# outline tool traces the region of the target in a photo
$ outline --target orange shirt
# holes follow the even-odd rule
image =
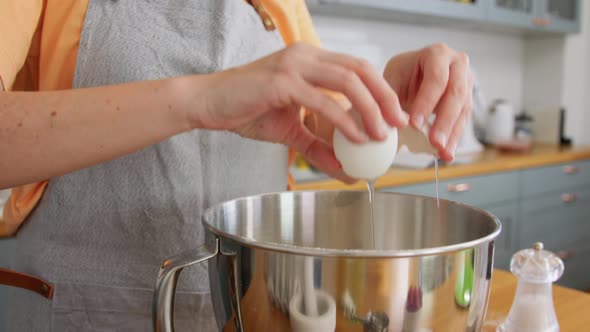
[[[0,78],[5,90],[34,91],[71,89],[73,80],[80,37],[89,0],[2,0],[0,4],[0,41]],[[319,46],[319,40],[313,28],[310,16],[303,0],[262,0],[261,3],[271,17],[276,27],[287,45],[300,40]],[[42,197],[47,181],[43,181],[19,187],[13,188],[11,197],[6,204],[0,223],[0,237],[13,235]]]

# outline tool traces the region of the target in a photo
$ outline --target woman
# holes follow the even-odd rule
[[[450,160],[471,107],[469,92],[471,85],[467,57],[441,44],[391,58],[383,77],[358,58],[320,50],[303,0],[244,1],[240,0],[111,1],[97,0],[13,0],[0,3],[0,30],[12,32],[0,38],[0,76],[5,92],[0,94],[0,175],[0,188],[14,188],[11,200],[5,208],[1,232],[17,237],[16,270],[44,279],[55,287],[52,301],[24,289],[11,289],[8,331],[77,331],[98,330],[143,331],[151,329],[150,307],[155,276],[162,259],[203,242],[199,215],[210,205],[240,196],[286,189],[289,146],[330,175],[348,181],[335,157],[329,139],[335,126],[354,142],[383,139],[385,125],[421,127],[432,113],[438,114],[429,136],[443,158]],[[176,301],[176,326],[181,332],[198,326],[204,331],[216,330],[210,303],[205,265],[185,271],[180,279]],[[346,100],[361,114],[367,133],[360,129],[338,100]],[[318,119],[309,130],[300,119],[302,106]],[[347,98],[333,98],[320,90],[333,90]]]

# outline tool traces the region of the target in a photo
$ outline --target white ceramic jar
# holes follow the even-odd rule
[[[515,120],[515,116],[513,106],[504,100],[496,100],[493,105],[488,116],[486,127],[486,141],[491,144],[503,142],[512,140],[514,138]]]

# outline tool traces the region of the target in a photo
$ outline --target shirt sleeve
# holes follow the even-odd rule
[[[0,3],[0,85],[3,86],[3,90],[10,90],[12,87],[17,74],[20,70],[25,62],[31,43],[31,41],[35,33],[43,7],[43,0],[2,0]]]

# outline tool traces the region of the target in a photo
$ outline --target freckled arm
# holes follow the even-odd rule
[[[149,146],[176,134],[192,129],[187,113],[187,108],[181,103],[187,99],[179,94],[178,84],[176,78],[167,80],[139,82],[115,86],[48,92],[0,92],[0,189],[43,180],[113,159]],[[195,92],[203,88],[206,76],[193,79],[191,87]],[[205,105],[192,103],[190,108],[197,108]]]

